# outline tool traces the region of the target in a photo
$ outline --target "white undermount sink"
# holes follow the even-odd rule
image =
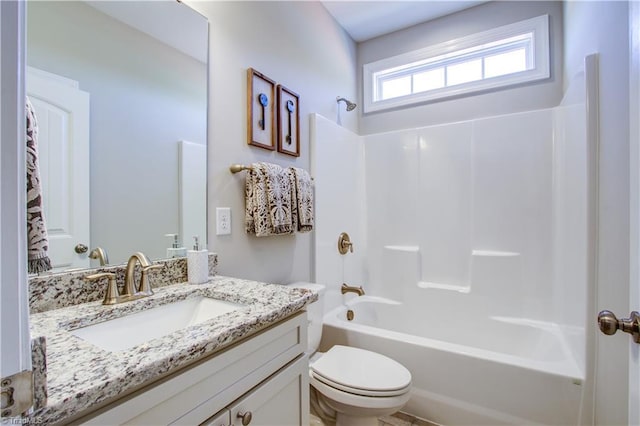
[[[103,322],[71,331],[72,334],[85,340],[105,350],[113,352],[130,348],[150,340],[167,335],[184,328],[201,323],[221,315],[243,308],[246,305],[206,297],[198,296],[148,309],[143,311]]]

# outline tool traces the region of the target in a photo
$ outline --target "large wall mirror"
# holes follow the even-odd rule
[[[174,0],[159,1],[28,1],[27,6],[27,94],[35,109],[39,132],[38,136],[40,171],[52,262],[57,270],[98,266],[98,261],[88,259],[92,250],[100,246],[107,254],[111,265],[125,262],[132,253],[142,251],[151,259],[165,258],[172,241],[166,234],[179,234],[180,246],[190,247],[195,235],[206,241],[206,166],[208,21],[187,6]]]

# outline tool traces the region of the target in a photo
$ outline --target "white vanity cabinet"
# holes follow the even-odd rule
[[[195,425],[202,424],[214,426],[242,425],[244,416],[244,424],[289,426],[309,424],[309,396],[308,359],[304,354],[307,344],[307,312],[301,312],[229,347],[137,391],[77,420],[74,424],[99,425],[109,424],[148,425]]]
[[[309,425],[308,378],[308,361],[307,357],[301,357],[289,365],[233,403],[229,407],[203,423],[203,426],[244,426],[248,425],[277,426]]]

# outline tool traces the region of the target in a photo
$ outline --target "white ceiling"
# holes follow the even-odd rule
[[[484,3],[487,1],[461,1],[457,0],[439,1],[434,0],[402,1],[387,0],[377,1],[322,1],[323,5],[338,22],[351,36],[357,43],[402,29]]]

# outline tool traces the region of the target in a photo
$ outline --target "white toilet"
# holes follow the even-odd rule
[[[310,356],[310,384],[315,391],[311,394],[312,405],[321,417],[330,418],[335,417],[336,426],[378,426],[378,417],[394,413],[404,406],[410,398],[411,382],[411,373],[401,364],[383,355],[370,351],[352,347],[337,345],[324,353],[316,352],[321,339],[325,285],[297,282],[288,285],[295,287],[309,289],[318,292],[318,301],[307,306],[309,323],[308,338],[308,352]]]

